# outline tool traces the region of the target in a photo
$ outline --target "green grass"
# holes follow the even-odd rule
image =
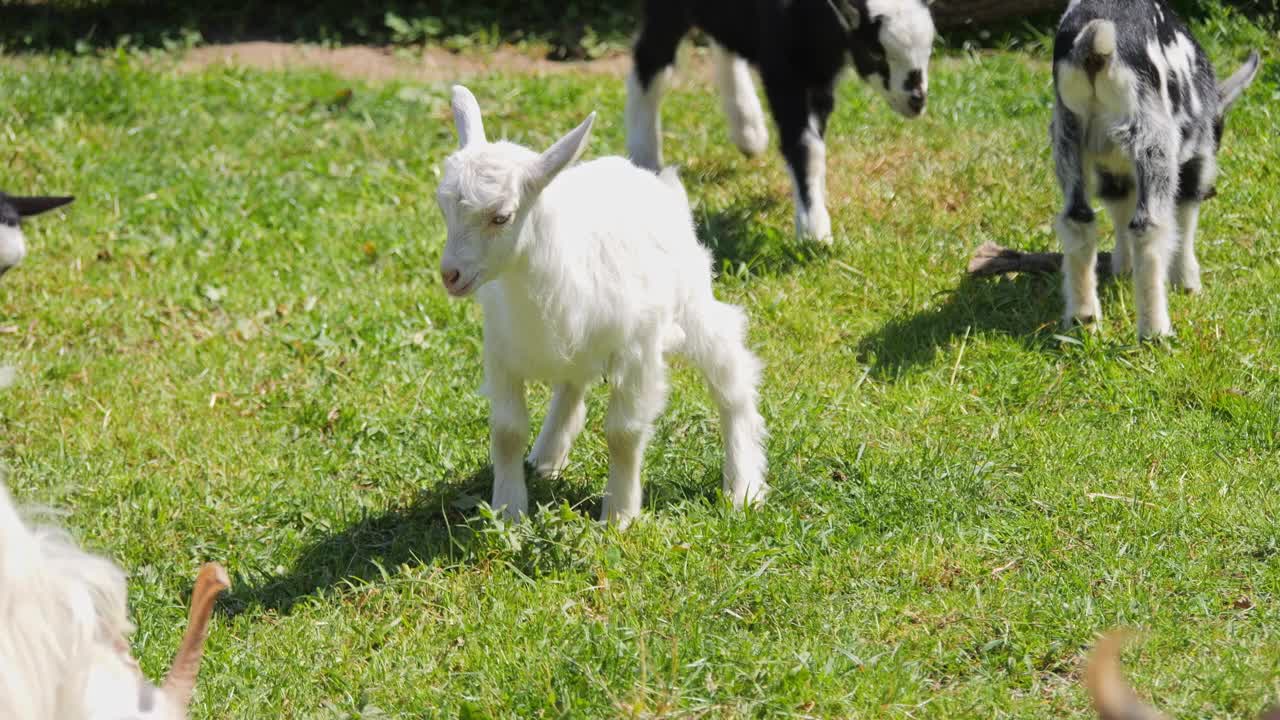
[[[774,493],[762,511],[736,514],[717,499],[721,458],[714,411],[694,372],[680,364],[646,464],[646,516],[623,535],[593,525],[608,463],[600,429],[605,392],[593,392],[590,421],[563,479],[532,485],[545,510],[516,529],[487,519],[476,503],[488,493],[486,404],[480,397],[480,311],[448,299],[436,279],[444,228],[432,199],[439,163],[455,143],[443,85],[366,87],[324,75],[219,69],[185,77],[155,58],[35,56],[0,67],[1,188],[77,194],[69,211],[30,224],[31,258],[0,285],[0,363],[18,367],[18,384],[0,395],[1,455],[19,498],[64,509],[76,537],[131,569],[136,652],[152,677],[161,674],[180,635],[188,587],[200,560],[223,560],[236,586],[215,623],[194,717],[1087,717],[1078,664],[1098,631],[1119,624],[1145,628],[1147,641],[1128,658],[1136,684],[1178,716],[1246,718],[1280,694],[1280,499],[1280,151],[1277,37],[1232,20],[1199,26],[1220,68],[1240,61],[1247,44],[1269,48],[1268,66],[1229,120],[1219,197],[1206,206],[1201,237],[1205,294],[1171,299],[1177,341],[1137,347],[1128,284],[1108,285],[1100,333],[1060,339],[1057,281],[1031,278],[972,283],[961,276],[969,252],[983,241],[1050,249],[1057,201],[1046,138],[1051,92],[1043,51],[953,54],[936,63],[930,115],[904,124],[857,82],[845,83],[830,133],[830,198],[839,240],[832,252],[795,246],[787,176],[777,155],[745,160],[730,145],[713,96],[699,83],[667,103],[668,160],[683,164],[703,237],[720,259],[719,295],[749,309],[752,343],[768,364],[763,390]],[[622,82],[604,77],[510,77],[475,82],[490,134],[542,146],[597,109],[592,156],[623,151]],[[355,87],[348,106],[329,104],[342,88]],[[536,389],[530,403],[540,418],[547,392]]]

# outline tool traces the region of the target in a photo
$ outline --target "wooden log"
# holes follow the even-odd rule
[[[987,277],[1015,273],[1052,274],[1061,271],[1063,255],[1059,252],[1027,252],[1010,249],[988,241],[976,250],[968,265],[968,273],[976,277]],[[1097,272],[1100,278],[1111,274],[1111,252],[1099,252],[1097,258]]]

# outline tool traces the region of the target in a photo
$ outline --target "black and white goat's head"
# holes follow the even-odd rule
[[[529,212],[542,192],[561,171],[572,163],[585,149],[595,117],[595,113],[541,154],[506,140],[492,143],[486,140],[480,109],[474,95],[465,87],[457,85],[452,90],[452,105],[460,147],[445,160],[442,179],[435,196],[447,225],[447,239],[441,262],[441,273],[446,290],[453,296],[465,296],[502,273],[515,255],[520,233]]]
[[[0,276],[21,262],[26,254],[26,243],[21,227],[23,218],[40,214],[72,202],[72,197],[29,197],[9,196],[0,191]]]
[[[910,118],[917,117],[924,113],[928,88],[928,67],[936,32],[930,11],[922,0],[830,0],[836,4],[850,37],[850,51],[855,69],[861,78],[878,91],[897,113]]]

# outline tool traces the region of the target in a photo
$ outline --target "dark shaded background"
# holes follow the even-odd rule
[[[0,42],[9,52],[87,49],[127,44],[146,47],[201,39],[206,42],[257,40],[390,44],[439,43],[450,47],[489,46],[501,42],[532,42],[546,45],[553,58],[583,58],[626,47],[635,32],[638,0],[391,0],[387,2],[351,2],[347,0],[256,0],[0,0]],[[932,5],[940,26],[953,31],[953,36],[989,38],[999,34],[1033,34],[1050,26],[1066,0],[939,0]],[[1280,0],[1224,0],[1226,4],[1266,24],[1275,25],[1280,9]],[[1175,0],[1174,5],[1189,18],[1203,16],[1215,3]]]

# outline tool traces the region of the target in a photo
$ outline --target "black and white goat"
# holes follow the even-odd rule
[[[1052,128],[1052,142],[1058,180],[1065,198],[1065,208],[1056,225],[1064,253],[1065,324],[1090,323],[1101,318],[1096,277],[1097,229],[1089,195],[1095,192],[1103,199],[1116,227],[1116,248],[1111,260],[1116,274],[1134,272],[1138,336],[1146,338],[1172,333],[1167,309],[1166,278],[1187,291],[1198,291],[1202,285],[1194,245],[1200,203],[1213,191],[1225,113],[1254,79],[1260,63],[1256,52],[1227,80],[1219,85],[1206,54],[1164,0],[1073,0],[1061,21],[1054,47],[1054,78],[1057,98]]]
[[[660,103],[680,41],[695,26],[712,37],[715,74],[734,143],[745,153],[755,156],[767,147],[768,131],[747,63],[759,68],[793,181],[798,233],[802,237],[831,242],[831,225],[825,205],[825,130],[835,102],[835,84],[850,56],[857,73],[905,117],[916,117],[924,113],[928,83],[928,66],[936,30],[926,4],[918,0],[646,0],[642,28],[634,49],[634,70],[629,78],[626,116],[628,152],[635,163],[656,171],[663,166],[660,127]]]
[[[26,243],[21,228],[21,223],[23,218],[40,214],[72,202],[72,197],[24,197],[10,196],[0,191],[0,276],[21,262],[26,256]]]

